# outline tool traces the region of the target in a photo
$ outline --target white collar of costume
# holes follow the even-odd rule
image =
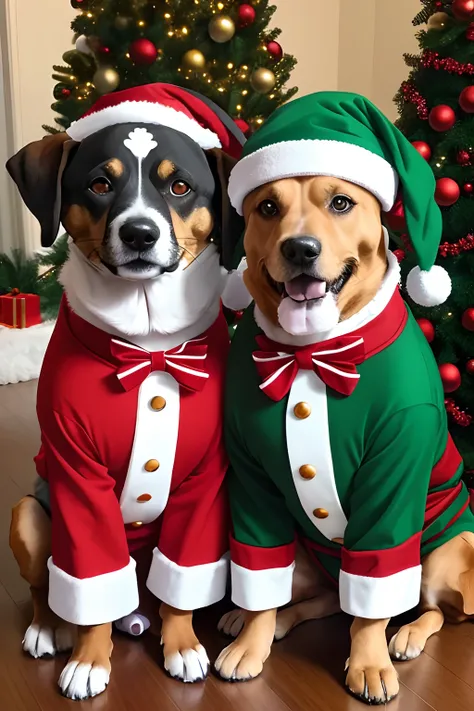
[[[298,346],[304,346],[324,341],[354,332],[364,326],[378,316],[387,306],[400,282],[400,267],[397,259],[392,252],[387,251],[388,268],[379,290],[373,299],[357,313],[348,319],[340,322],[330,331],[302,336],[294,336],[289,334],[279,326],[274,324],[255,306],[254,316],[258,326],[262,329],[266,336],[275,342],[287,345]]]
[[[216,320],[220,307],[220,297],[224,288],[227,272],[220,266],[217,248],[212,243],[186,268],[180,267],[174,272],[166,273],[155,279],[137,281],[116,276],[103,265],[92,264],[70,239],[68,259],[60,273],[60,282],[63,286],[70,306],[75,313],[91,324],[113,335],[122,337],[148,350],[168,350],[206,331]]]

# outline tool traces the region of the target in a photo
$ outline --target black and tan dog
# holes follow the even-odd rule
[[[227,574],[227,509],[222,485],[227,463],[222,441],[222,395],[229,332],[219,304],[227,275],[225,267],[241,222],[229,206],[226,190],[228,172],[239,153],[243,137],[224,112],[197,95],[172,86],[158,84],[118,93],[104,98],[67,132],[30,144],[9,161],[8,168],[30,210],[40,221],[44,247],[53,243],[61,220],[71,238],[70,255],[60,277],[66,293],[40,376],[37,406],[43,444],[36,461],[39,477],[34,497],[24,498],[12,511],[11,546],[23,576],[31,586],[35,614],[24,640],[24,649],[36,658],[74,647],[58,684],[69,698],[84,699],[104,691],[110,677],[111,623],[119,619],[124,629],[144,621],[136,612],[139,599],[133,553],[147,548],[153,553],[146,585],[160,599],[165,667],[172,676],[190,682],[206,677],[209,661],[193,630],[191,610],[217,602],[225,593]]]

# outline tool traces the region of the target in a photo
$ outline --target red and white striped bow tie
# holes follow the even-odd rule
[[[177,347],[168,351],[149,352],[139,347],[117,339],[111,339],[111,353],[118,365],[117,377],[124,390],[128,391],[141,385],[150,373],[157,371],[162,371],[171,374],[180,385],[194,392],[202,390],[209,377],[209,373],[195,366],[206,359],[207,353],[206,336],[198,339],[188,341]]]
[[[320,343],[300,348],[294,348],[275,343],[263,336],[257,336],[256,341],[261,350],[253,352],[253,358],[262,381],[260,388],[268,397],[275,401],[279,401],[288,394],[299,370],[313,370],[326,385],[344,396],[350,396],[356,387],[360,377],[356,366],[364,361],[365,357],[364,338],[346,335]]]

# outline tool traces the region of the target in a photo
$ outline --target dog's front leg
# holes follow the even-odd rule
[[[389,655],[386,639],[385,632],[389,619],[379,620],[374,620],[355,618],[351,628],[351,649],[346,680],[346,686],[352,694],[369,704],[385,704],[396,696],[399,691],[398,677]]]
[[[106,689],[109,681],[111,669],[110,659],[113,648],[111,637],[112,623],[90,626],[77,626],[77,640],[71,656],[58,681],[62,694],[68,698],[75,700],[83,700],[98,695]]]
[[[222,678],[231,681],[245,681],[256,677],[262,672],[264,663],[269,657],[273,640],[275,635],[277,610],[273,609],[261,612],[246,612],[244,626],[242,631],[235,641],[223,650],[215,663],[215,667]]]
[[[189,611],[181,611],[162,602],[160,609],[160,616],[162,620],[162,629],[161,633],[164,657],[164,668],[173,677],[185,682],[196,682],[205,679],[208,673],[210,663],[206,651],[197,638],[193,628],[193,613]]]

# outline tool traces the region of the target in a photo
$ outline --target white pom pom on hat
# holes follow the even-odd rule
[[[248,291],[243,279],[243,274],[247,267],[246,259],[244,257],[239,265],[238,269],[228,273],[224,290],[222,296],[222,302],[225,307],[233,311],[242,311],[248,307],[252,301],[252,298]]]
[[[406,283],[407,292],[410,297],[416,304],[426,307],[431,307],[439,305],[445,302],[451,294],[452,288],[452,284],[451,279],[447,271],[442,266],[434,265],[429,271],[421,270],[419,266],[415,267],[409,272]]]

